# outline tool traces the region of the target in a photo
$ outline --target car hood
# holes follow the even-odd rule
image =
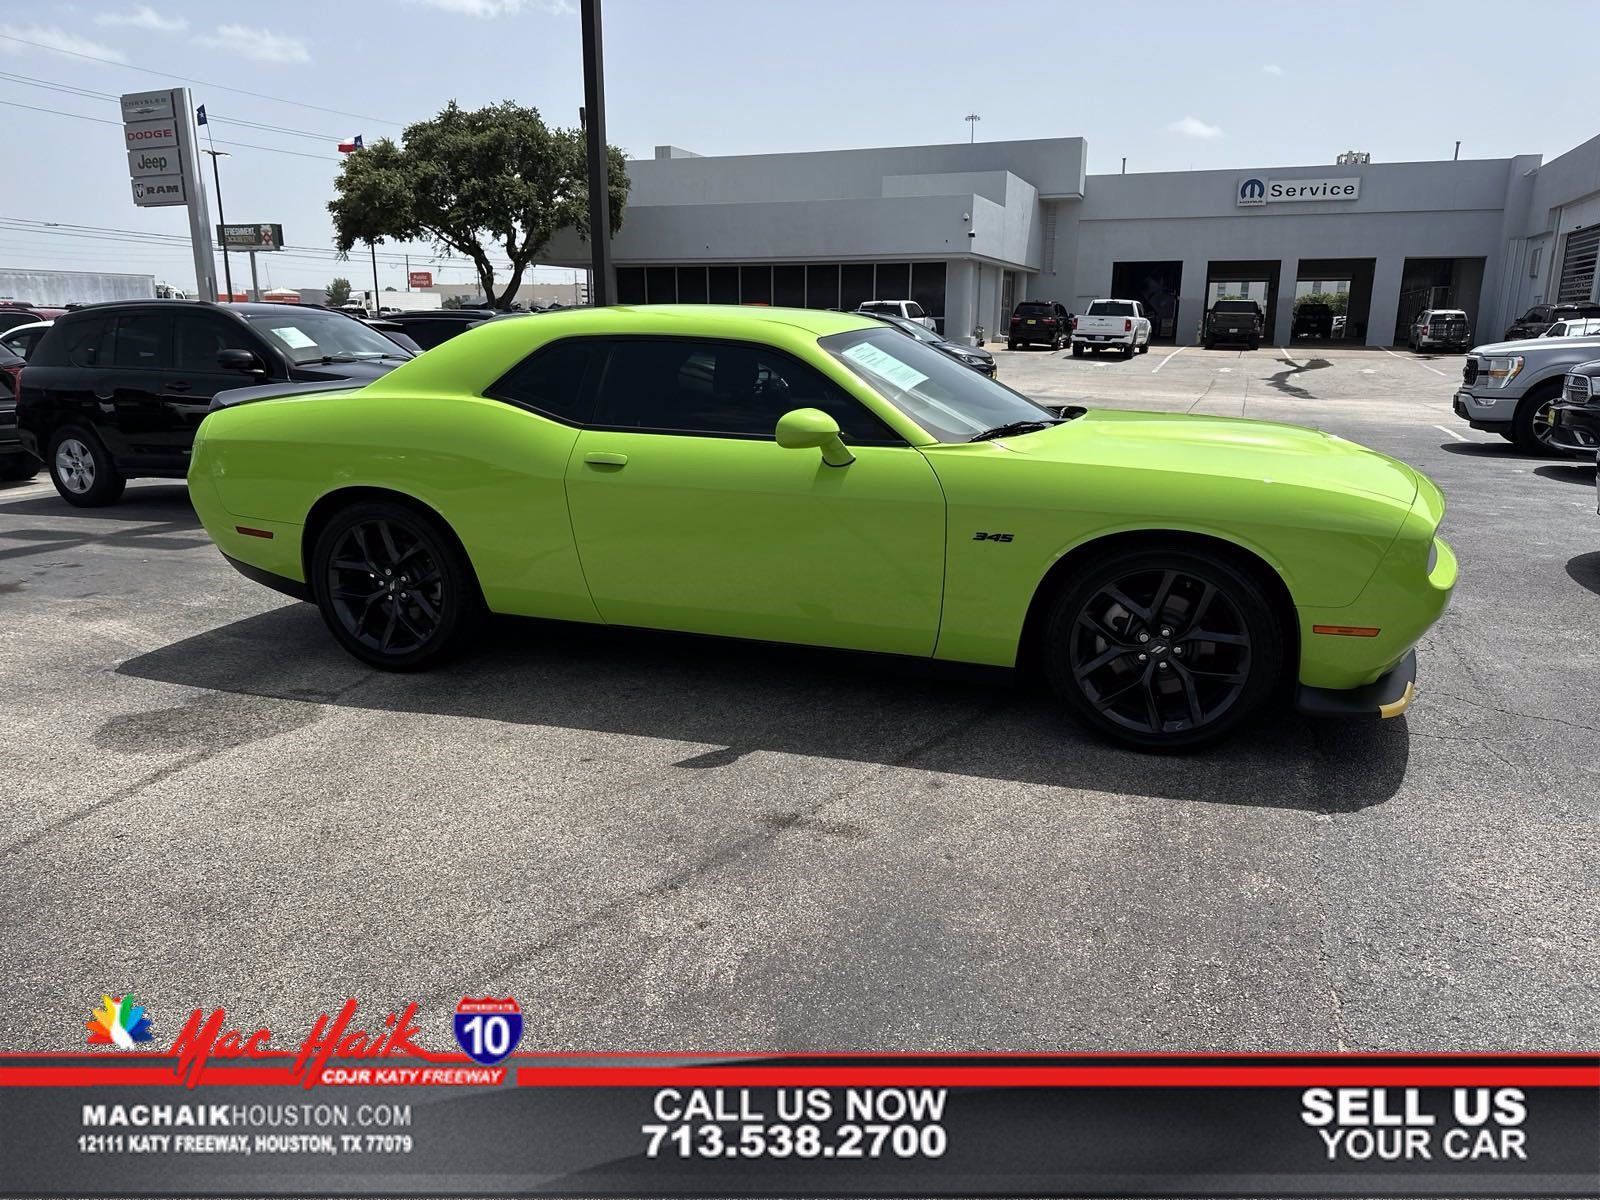
[[[1524,338],[1475,346],[1468,352],[1473,355],[1484,356],[1524,354],[1543,349],[1570,349],[1589,348],[1600,352],[1600,334],[1575,337]]]
[[[1161,467],[1183,472],[1254,481],[1304,484],[1365,493],[1409,505],[1418,489],[1417,473],[1404,463],[1333,435],[1295,425],[1235,418],[1113,410],[1093,410],[1080,417],[1035,434],[999,439],[1008,450],[1033,457],[1110,466]]]

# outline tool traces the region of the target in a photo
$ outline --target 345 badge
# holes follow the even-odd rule
[[[523,1019],[517,1002],[511,997],[501,999],[486,997],[477,999],[465,997],[459,1001],[453,1017],[454,1035],[465,1053],[481,1065],[494,1065],[508,1057],[520,1042],[523,1031]]]

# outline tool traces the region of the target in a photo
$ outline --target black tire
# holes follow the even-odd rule
[[[1252,341],[1247,343],[1248,350],[1253,351],[1259,350],[1260,346],[1260,342]]]
[[[55,431],[49,440],[45,462],[52,481],[60,496],[75,507],[98,507],[116,502],[124,493],[126,481],[108,450],[93,432],[79,426],[65,426]]]
[[[1085,347],[1080,343],[1073,343],[1071,349],[1072,355],[1075,357],[1083,357]]]
[[[1501,437],[1508,441],[1515,442],[1515,435],[1510,431],[1501,430],[1497,431]]]
[[[1014,340],[1009,340],[1007,347],[1009,351],[1016,351],[1018,343]]]
[[[1207,338],[1209,339],[1204,340],[1202,344],[1204,349],[1209,350],[1216,348],[1214,340]]]
[[[1138,352],[1141,354],[1147,354],[1150,348],[1148,340],[1139,347]]]
[[[483,607],[475,575],[454,537],[440,519],[420,508],[397,502],[375,500],[354,503],[335,514],[320,531],[312,553],[309,572],[314,598],[333,636],[351,654],[374,667],[398,671],[424,670],[439,664],[456,651]]]
[[[1555,455],[1565,453],[1548,441],[1552,427],[1544,410],[1560,396],[1560,385],[1558,380],[1555,386],[1541,386],[1532,390],[1518,405],[1513,421],[1512,440],[1523,453]]]
[[[41,462],[25,452],[0,456],[0,480],[9,481],[21,481],[33,478],[42,466]]]
[[[1136,349],[1134,345],[1130,342],[1128,346],[1122,349],[1121,356],[1124,360],[1130,359],[1134,356]]]
[[[1052,689],[1091,727],[1108,738],[1141,750],[1164,751],[1196,747],[1227,737],[1279,691],[1284,682],[1286,637],[1254,574],[1233,561],[1174,546],[1113,550],[1085,565],[1055,597],[1046,622],[1045,666]],[[1194,631],[1214,635],[1209,638],[1191,636]]]

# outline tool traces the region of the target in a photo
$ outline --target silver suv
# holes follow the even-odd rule
[[[1498,433],[1528,453],[1559,452],[1563,449],[1552,441],[1551,405],[1560,397],[1565,373],[1574,366],[1600,357],[1600,336],[1540,338],[1493,343],[1472,348],[1464,361],[1462,385],[1454,396],[1453,411],[1476,429]]]

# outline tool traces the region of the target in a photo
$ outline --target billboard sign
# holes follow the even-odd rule
[[[283,248],[283,233],[281,224],[219,224],[216,229],[218,243],[226,250],[251,251],[277,251]]]
[[[410,286],[414,288],[430,288],[433,284],[433,277],[431,271],[422,270],[410,271],[408,277]]]

